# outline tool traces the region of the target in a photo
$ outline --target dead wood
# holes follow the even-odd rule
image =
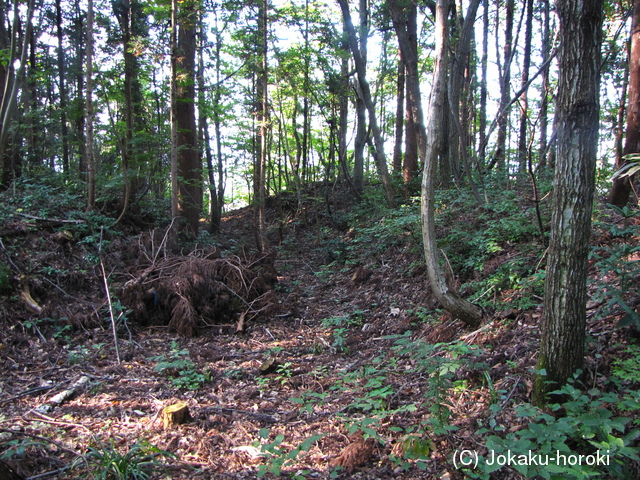
[[[210,254],[205,256],[171,257],[157,262],[141,271],[138,276],[127,282],[123,288],[122,297],[126,306],[132,310],[131,318],[141,323],[167,325],[182,335],[189,337],[197,335],[201,329],[211,326],[236,325],[236,331],[242,331],[247,323],[259,314],[268,314],[276,304],[275,295],[270,289],[276,278],[272,262],[265,267],[265,256],[253,261],[241,261],[238,257],[222,258],[211,258]]]
[[[162,410],[162,414],[163,424],[165,429],[175,427],[175,426],[190,422],[192,419],[187,404],[182,402],[180,402],[166,407]]]

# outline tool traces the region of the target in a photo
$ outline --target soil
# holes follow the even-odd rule
[[[104,275],[96,258],[88,269],[86,243],[60,235],[60,226],[19,217],[3,231],[4,246],[13,264],[27,276],[23,281],[14,270],[12,284],[0,293],[2,320],[0,327],[0,448],[18,478],[100,478],[95,459],[105,461],[108,451],[132,455],[151,445],[171,455],[155,457],[158,464],[149,478],[204,479],[256,479],[262,466],[265,478],[274,478],[274,464],[300,446],[304,447],[294,462],[283,464],[283,473],[300,478],[407,479],[463,479],[452,460],[453,451],[463,448],[478,449],[476,431],[489,417],[496,390],[506,392],[508,403],[528,402],[539,339],[540,310],[488,312],[482,327],[474,332],[443,314],[429,324],[416,316],[416,310],[434,307],[418,253],[401,243],[352,265],[332,261],[331,241],[349,241],[350,232],[320,202],[299,210],[293,200],[270,206],[268,238],[273,254],[264,257],[253,252],[252,213],[248,208],[226,216],[215,248],[193,245],[178,255],[163,247],[164,230],[113,235],[103,257]],[[432,415],[433,400],[426,401],[431,379],[416,367],[413,359],[394,350],[399,335],[433,344],[457,340],[484,347],[477,361],[488,363],[492,385],[472,367],[456,373],[466,388],[449,390],[440,402],[447,407],[453,432],[427,432],[429,461],[402,464],[393,460],[409,447],[406,432]],[[612,323],[590,316],[590,333],[606,356],[588,356],[588,368],[621,350],[627,330],[614,330]],[[367,420],[373,414],[366,393],[389,386],[385,415],[376,414],[375,439],[367,434]],[[184,423],[163,422],[162,409],[182,402],[188,408]],[[110,312],[117,323],[118,352],[115,347]],[[31,309],[19,293],[28,290],[35,304]],[[105,276],[112,292],[110,308],[104,291]],[[516,429],[520,419],[496,417]],[[507,471],[494,478],[519,478],[515,471]],[[384,370],[384,386],[376,382]]]

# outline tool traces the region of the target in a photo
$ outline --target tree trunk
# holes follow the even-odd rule
[[[498,133],[495,159],[498,170],[505,170],[506,167],[507,125],[509,113],[506,108],[509,102],[510,96],[512,44],[513,38],[514,0],[507,0],[506,5],[506,15],[505,36],[503,66],[500,72],[500,88],[501,94],[499,110],[502,114],[498,120]]]
[[[374,106],[371,95],[369,85],[366,79],[366,65],[361,55],[347,0],[337,0],[341,8],[343,16],[344,26],[347,33],[350,48],[354,59],[358,81],[369,116],[369,122],[374,139],[375,147],[376,166],[382,182],[387,203],[390,208],[394,208],[396,204],[395,198],[395,194],[388,171],[384,149],[384,141],[378,125]]]
[[[480,171],[483,172],[486,164],[486,144],[487,122],[487,77],[488,55],[488,37],[489,15],[489,0],[483,0],[483,37],[482,46],[481,69],[480,92],[479,121],[479,143],[480,147],[478,155]]]
[[[404,116],[403,118],[405,99],[405,66],[401,51],[399,49],[399,55],[397,77],[396,102],[395,135],[395,139],[393,157],[393,172],[399,175],[402,170],[402,164],[403,160],[402,155],[402,143],[404,128]]]
[[[171,29],[170,38],[171,60],[170,85],[170,166],[171,188],[171,208],[172,224],[171,235],[173,243],[177,245],[177,237],[178,227],[176,221],[180,214],[179,205],[178,153],[177,105],[177,58],[178,54],[177,45],[178,15],[178,0],[171,0]]]
[[[65,70],[65,61],[63,41],[63,34],[62,15],[61,0],[56,0],[56,21],[58,48],[57,57],[60,101],[59,105],[61,116],[61,135],[63,155],[63,171],[65,175],[69,175],[70,171],[69,164],[68,126],[67,123],[67,96]]]
[[[256,211],[255,229],[256,245],[259,252],[265,252],[267,248],[265,230],[265,179],[267,158],[268,86],[267,40],[268,14],[268,0],[261,0],[259,4],[258,21],[258,33],[260,41],[257,60],[257,96],[256,100],[257,122],[256,142],[257,146],[254,173],[254,200]]]
[[[547,164],[547,140],[548,118],[548,109],[550,94],[549,67],[546,63],[549,57],[551,48],[550,33],[550,10],[548,1],[543,3],[543,26],[541,52],[542,58],[542,62],[545,66],[542,73],[542,99],[540,109],[540,132],[539,159],[538,168],[546,168]]]
[[[406,75],[405,79],[406,91],[406,127],[405,152],[403,164],[403,178],[405,185],[415,178],[418,167],[419,146],[421,143],[419,138],[421,129],[423,125],[422,109],[420,104],[421,98],[419,86],[418,54],[417,49],[417,6],[412,2],[403,5],[396,0],[390,0],[387,4],[398,39]]]
[[[195,63],[196,41],[196,24],[198,4],[198,0],[186,0],[180,2],[178,22],[177,67],[180,81],[176,81],[176,120],[178,153],[177,157],[178,169],[178,199],[180,215],[186,220],[192,235],[197,235],[199,227],[199,220],[202,207],[202,168],[200,158],[200,153],[197,146],[197,132],[195,114]]]
[[[622,156],[640,152],[640,0],[635,0],[633,14],[631,36],[631,48],[629,58],[629,75],[627,99],[628,99],[627,112],[626,134]],[[627,204],[631,191],[631,179],[627,176],[617,176],[614,181],[609,200],[611,204],[621,207]],[[623,158],[619,158],[616,165],[618,169],[624,166],[626,162]]]
[[[536,404],[545,404],[547,393],[558,388],[583,365],[586,317],[588,259],[592,206],[595,187],[595,170],[597,157],[599,113],[600,53],[602,37],[603,1],[557,0],[556,7],[560,23],[560,44],[558,56],[559,73],[557,103],[557,157],[555,173],[551,231],[545,286],[544,307],[538,368],[547,374],[536,378],[533,397]]]
[[[85,136],[86,146],[85,148],[87,160],[87,184],[88,188],[87,201],[87,210],[92,212],[95,208],[96,192],[96,167],[94,153],[94,116],[92,91],[93,87],[93,23],[94,17],[93,4],[93,0],[88,0],[87,15],[86,64],[86,91],[85,95],[86,101],[86,132]]]
[[[424,153],[423,161],[424,167],[421,194],[421,204],[422,232],[426,264],[430,285],[439,302],[455,317],[472,327],[478,326],[482,318],[481,309],[461,298],[448,287],[444,273],[440,265],[435,232],[435,204],[434,197],[436,169],[439,157],[442,153],[443,137],[445,133],[441,120],[441,113],[448,105],[446,100],[448,60],[448,26],[446,21],[449,8],[449,0],[438,0],[436,7],[436,38],[435,61],[432,90],[431,94],[425,135],[423,135],[425,146],[419,150]]]
[[[524,174],[527,170],[529,152],[527,140],[528,108],[528,99],[526,87],[529,81],[529,72],[531,60],[532,36],[533,14],[533,0],[526,0],[526,15],[525,38],[524,50],[522,68],[521,85],[524,90],[520,98],[520,116],[518,148],[519,173]]]

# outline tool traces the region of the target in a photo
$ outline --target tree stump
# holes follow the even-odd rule
[[[181,402],[165,407],[162,412],[163,423],[165,429],[189,422],[192,418],[189,412],[188,407],[186,403]]]

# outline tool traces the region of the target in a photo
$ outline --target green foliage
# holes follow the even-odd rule
[[[153,469],[160,465],[162,457],[175,458],[173,454],[163,451],[143,440],[137,442],[132,445],[123,453],[115,447],[114,441],[110,440],[109,444],[99,442],[95,445],[90,447],[86,457],[93,476],[98,480],[144,480],[150,478]]]
[[[172,341],[171,350],[168,355],[159,355],[150,359],[158,362],[154,368],[155,371],[164,373],[170,378],[172,383],[176,388],[190,390],[196,390],[202,387],[210,378],[209,372],[200,372],[197,367],[189,357],[190,354],[188,349],[179,349],[176,341]]]
[[[627,294],[637,290],[640,277],[640,246],[637,242],[640,232],[640,226],[630,220],[638,215],[638,211],[628,207],[620,208],[613,207],[617,213],[623,216],[623,224],[619,225],[606,217],[594,225],[614,240],[606,244],[594,246],[591,251],[590,258],[597,273],[594,281],[597,286],[592,301],[605,304],[599,311],[599,315],[606,315],[621,314],[618,326],[634,325],[640,331],[640,317],[633,307],[627,303]]]
[[[490,479],[493,472],[503,468],[503,463],[491,461],[501,455],[517,460],[511,462],[511,467],[528,478],[539,476],[546,479],[580,479],[604,475],[616,478],[633,478],[628,466],[630,460],[639,460],[636,449],[630,446],[631,442],[640,436],[639,430],[629,430],[630,418],[615,415],[616,410],[633,408],[638,412],[637,392],[623,394],[609,393],[594,389],[583,392],[571,383],[552,393],[561,396],[566,400],[548,406],[553,414],[547,413],[529,404],[520,405],[515,412],[517,417],[529,422],[525,428],[514,431],[491,420],[491,429],[482,429],[478,433],[487,434],[485,446],[490,453],[478,462],[477,471],[465,471],[466,475],[473,478]],[[498,411],[501,405],[495,405],[491,410]],[[528,461],[532,454],[537,461]],[[594,464],[599,457],[601,462]]]
[[[8,264],[0,260],[0,292],[4,291],[9,290],[12,284],[12,271]]]
[[[290,449],[282,445],[285,439],[284,433],[277,434],[269,443],[270,432],[268,428],[262,428],[259,433],[262,442],[259,440],[255,442],[254,446],[259,447],[265,458],[267,463],[259,467],[258,472],[259,479],[269,473],[280,477],[283,468],[292,465],[301,453],[309,451],[317,441],[321,439],[325,435],[311,435],[295,448]],[[302,479],[306,478],[303,473],[292,475],[294,479]]]

